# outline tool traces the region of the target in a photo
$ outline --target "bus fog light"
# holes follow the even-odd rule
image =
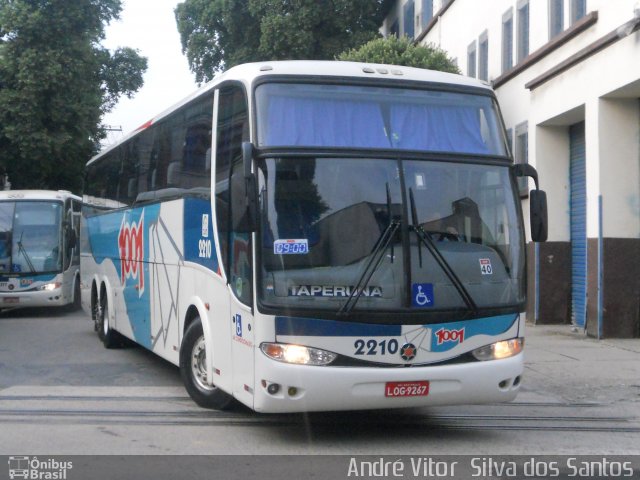
[[[267,390],[269,394],[274,395],[278,393],[280,389],[280,385],[275,383],[272,383],[268,385]]]
[[[270,358],[281,362],[304,365],[327,365],[334,361],[337,356],[337,354],[323,350],[297,345],[273,343],[262,343],[261,348],[262,352]]]
[[[507,358],[519,354],[523,348],[523,338],[518,338],[497,342],[493,344],[481,347],[472,351],[473,356],[478,360],[483,361]]]

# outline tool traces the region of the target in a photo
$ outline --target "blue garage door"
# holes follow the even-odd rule
[[[570,216],[572,267],[572,322],[578,326],[584,327],[586,320],[587,280],[587,243],[586,220],[587,201],[586,190],[586,161],[585,138],[585,124],[582,122],[570,127],[569,133],[570,137]]]

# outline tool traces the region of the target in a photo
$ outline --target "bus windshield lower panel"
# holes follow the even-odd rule
[[[524,255],[516,201],[507,166],[411,160],[337,158],[267,158],[258,162],[261,218],[260,258],[262,268],[259,292],[261,303],[274,308],[305,309],[343,313],[368,311],[445,310],[473,310],[475,317],[482,309],[515,307],[524,301]]]
[[[0,274],[28,274],[60,271],[62,267],[61,231],[62,203],[58,202],[34,201],[25,201],[21,202],[0,202]]]

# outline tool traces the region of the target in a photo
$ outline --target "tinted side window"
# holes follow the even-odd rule
[[[120,149],[115,149],[99,160],[98,164],[89,168],[86,179],[84,191],[86,203],[99,207],[116,208],[118,205],[118,189],[120,181],[121,166]]]
[[[249,125],[246,96],[243,89],[238,86],[230,86],[221,89],[219,93],[216,144],[215,169],[216,179],[216,213],[218,234],[225,271],[237,297],[245,303],[250,303],[251,297],[251,273],[249,241],[249,235],[231,232],[230,220],[233,206],[231,200],[231,181],[232,165],[241,163],[242,157],[242,142],[249,140]],[[233,170],[242,170],[236,166]]]

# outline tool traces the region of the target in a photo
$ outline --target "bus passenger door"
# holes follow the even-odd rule
[[[236,398],[249,406],[253,406],[254,370],[254,328],[253,315],[250,307],[241,302],[233,294],[244,281],[236,277],[237,283],[230,283],[229,288],[232,294],[230,318],[232,331],[231,330],[233,377],[233,391]],[[238,241],[238,247],[243,242]],[[245,255],[241,251],[239,255]]]
[[[254,319],[251,306],[253,302],[251,233],[234,231],[232,226],[229,239],[229,289],[231,294],[232,352],[234,395],[245,404],[253,405],[255,338]],[[231,200],[232,219],[236,216],[233,212],[234,208],[241,208],[245,203],[234,199],[234,191],[244,190],[244,176],[241,164],[236,163],[233,167],[233,173],[231,177]]]
[[[232,392],[237,399],[249,406],[253,406],[255,333],[253,318],[253,309],[251,234],[246,232],[236,220],[237,216],[242,216],[242,209],[244,205],[245,183],[242,161],[242,142],[249,139],[249,120],[246,91],[241,83],[230,82],[222,85],[216,92],[214,110],[216,119],[215,138],[215,214],[217,225],[217,235],[226,278],[228,295],[230,299],[227,319],[231,354],[230,365],[232,372]]]

